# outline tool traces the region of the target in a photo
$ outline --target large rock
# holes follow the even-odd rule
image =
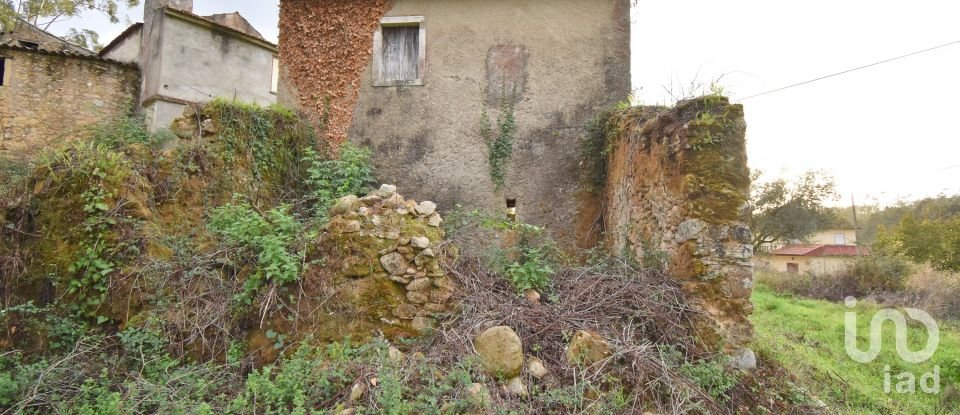
[[[360,200],[357,196],[353,195],[349,195],[341,198],[337,201],[330,211],[331,216],[346,214],[346,213],[356,211],[361,206]]]
[[[757,362],[755,353],[750,348],[740,348],[742,349],[737,349],[730,353],[730,366],[735,369],[744,370],[751,370],[757,368]]]
[[[607,358],[612,354],[609,344],[601,337],[594,333],[581,330],[576,332],[568,347],[566,355],[568,363],[573,366],[579,365],[590,366]]]
[[[404,274],[407,268],[407,263],[402,254],[395,252],[384,255],[380,258],[380,262],[384,269],[391,275],[400,275]]]
[[[487,329],[474,339],[474,347],[480,358],[484,368],[490,375],[502,379],[512,379],[521,373],[524,363],[524,358],[521,339],[509,326],[497,326]]]

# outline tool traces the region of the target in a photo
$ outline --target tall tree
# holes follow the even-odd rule
[[[824,206],[824,202],[838,198],[833,178],[820,171],[808,171],[791,183],[782,178],[770,182],[755,184],[751,194],[751,228],[754,234],[754,248],[758,250],[764,244],[790,240],[801,240],[836,221],[836,217]]]
[[[45,30],[49,29],[52,24],[74,18],[85,12],[91,11],[100,13],[108,17],[112,23],[118,23],[120,19],[119,13],[121,5],[125,5],[129,8],[137,6],[141,0],[0,0],[0,26],[4,31],[11,30],[17,20],[21,19]],[[96,47],[98,38],[96,32],[88,29],[72,29],[66,39],[82,46]]]

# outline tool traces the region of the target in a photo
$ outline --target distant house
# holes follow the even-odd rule
[[[797,245],[782,247],[771,252],[769,256],[763,258],[765,266],[776,271],[794,273],[827,274],[843,270],[854,257],[865,255],[869,255],[869,250],[853,245],[815,244],[813,245]]]
[[[275,103],[277,86],[277,45],[265,40],[255,28],[238,13],[217,14],[209,16],[193,15],[193,0],[145,0],[144,5],[144,22],[132,25],[99,53],[102,58],[138,64],[142,72],[142,81],[140,102],[150,131],[169,127],[172,121],[180,116],[186,106],[220,97],[234,98],[263,105]]]
[[[856,229],[852,227],[846,228],[835,228],[825,229],[813,234],[805,240],[806,243],[816,245],[838,245],[853,246],[857,245],[857,234]]]
[[[99,57],[96,53],[69,43],[21,19],[8,31],[0,33],[0,159],[27,161],[41,149],[54,146],[74,136],[76,131],[106,119],[130,115],[139,96],[140,72],[135,65]]]

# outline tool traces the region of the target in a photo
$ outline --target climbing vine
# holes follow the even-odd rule
[[[308,114],[315,125],[325,128],[325,139],[335,146],[345,141],[359,93],[360,78],[372,55],[373,35],[381,18],[392,5],[391,0],[335,0],[323,1],[301,0],[286,0],[280,3],[279,40],[279,52],[284,71],[283,76],[297,98],[303,111]]]
[[[515,139],[516,126],[513,101],[505,99],[501,105],[500,117],[497,124],[497,135],[494,137],[492,124],[486,108],[482,109],[480,125],[480,135],[488,147],[488,157],[491,179],[498,190],[504,186],[506,179],[506,171],[513,153],[513,143]]]

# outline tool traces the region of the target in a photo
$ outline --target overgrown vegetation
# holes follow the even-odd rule
[[[245,201],[226,205],[216,208],[211,212],[209,225],[212,231],[224,238],[230,243],[243,248],[239,253],[241,257],[251,254],[256,256],[256,270],[246,277],[243,288],[237,299],[248,305],[252,303],[253,296],[266,281],[280,285],[296,282],[299,278],[305,250],[298,238],[312,239],[309,234],[304,235],[303,230],[304,225],[291,215],[289,205],[282,205],[262,213]]]
[[[599,255],[586,266],[574,265],[557,250],[542,228],[472,212],[462,221],[447,215],[447,223],[468,222],[459,235],[503,234],[505,243],[483,261],[444,254],[454,250],[421,218],[419,234],[430,236],[433,265],[442,266],[458,307],[419,338],[388,343],[389,329],[375,331],[355,304],[374,309],[385,319],[393,314],[388,296],[404,296],[403,286],[377,274],[362,279],[343,275],[337,255],[377,261],[384,246],[397,246],[396,236],[321,232],[327,208],[342,195],[367,191],[373,175],[367,150],[345,145],[336,154],[315,146],[315,135],[289,111],[218,100],[198,110],[176,138],[148,136],[134,122],[101,128],[86,140],[54,153],[35,169],[16,170],[24,177],[1,189],[0,257],[3,268],[0,313],[0,409],[15,413],[141,414],[146,413],[223,414],[372,414],[689,412],[723,414],[759,406],[784,414],[783,385],[731,369],[703,349],[687,324],[695,313],[676,282],[661,271]],[[539,357],[552,373],[542,380],[523,375],[529,395],[523,399],[506,391],[476,363],[471,343],[479,328],[506,321],[523,337],[525,356]],[[614,348],[611,357],[595,365],[569,364],[563,349],[577,330],[594,331]],[[374,242],[350,252],[339,251],[363,238]],[[526,296],[528,290],[538,290],[545,298]],[[352,333],[371,341],[356,345]],[[516,127],[498,126],[501,136]]]
[[[956,322],[940,320],[940,341],[938,349],[930,360],[919,364],[910,364],[901,360],[892,344],[895,334],[891,325],[883,328],[884,347],[877,359],[869,363],[859,363],[847,356],[844,345],[845,329],[844,317],[846,312],[855,311],[859,317],[857,321],[858,333],[868,333],[872,317],[881,307],[869,301],[860,301],[855,310],[851,310],[841,303],[809,299],[775,293],[763,283],[754,290],[753,301],[756,307],[752,319],[756,329],[755,347],[759,355],[781,362],[795,376],[798,386],[819,398],[832,412],[856,414],[888,414],[892,413],[915,414],[956,413],[960,406],[956,388],[960,378],[956,363],[960,357],[960,342]],[[925,393],[916,386],[914,394],[896,390],[898,382],[907,377],[901,373],[910,373],[917,379],[934,370],[934,366],[939,366],[940,383],[938,393],[933,394]],[[910,325],[906,336],[911,350],[921,350],[928,336],[923,325]],[[884,378],[888,370],[891,377],[890,393],[884,392]]]
[[[375,182],[370,150],[347,142],[340,146],[338,157],[322,156],[312,149],[305,151],[305,159],[309,164],[306,180],[311,189],[309,196],[313,198],[315,202],[317,214],[324,218],[327,211],[337,199],[343,196],[353,194],[365,194]]]

